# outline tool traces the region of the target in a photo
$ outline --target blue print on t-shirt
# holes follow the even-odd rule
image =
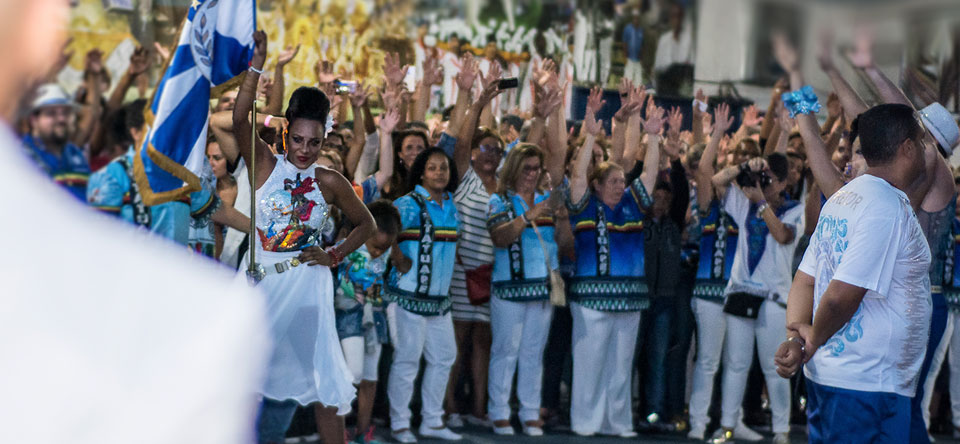
[[[821,216],[818,222],[816,234],[817,238],[817,256],[828,265],[816,279],[820,287],[825,289],[835,272],[842,259],[843,254],[849,245],[847,238],[848,232],[848,220],[829,216]],[[845,349],[846,342],[852,343],[860,339],[863,335],[861,306],[847,323],[821,347],[829,352],[831,356],[839,356]]]

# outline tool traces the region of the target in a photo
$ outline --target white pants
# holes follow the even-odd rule
[[[425,358],[426,366],[421,386],[423,424],[429,427],[442,427],[443,403],[451,368],[456,358],[457,348],[450,313],[440,316],[420,316],[397,306],[395,318],[397,337],[394,358],[389,376],[387,393],[390,404],[391,426],[394,431],[410,428],[411,412],[409,406],[413,393],[415,380],[419,370],[421,357]]]
[[[642,66],[640,61],[635,61],[628,58],[624,70],[624,78],[630,79],[633,83],[637,86],[641,85],[643,81],[642,74]]]
[[[354,385],[358,385],[362,381],[377,381],[378,377],[378,368],[382,347],[380,343],[375,343],[368,351],[364,337],[360,336],[356,336],[342,339],[341,343],[346,363],[352,374]]]
[[[615,435],[633,431],[631,396],[631,384],[634,354],[641,312],[604,312],[586,308],[574,302],[570,304],[573,324],[573,381],[571,405],[571,429],[578,434],[592,434],[597,433]]]
[[[696,344],[696,360],[693,371],[692,384],[692,392],[689,402],[689,412],[691,428],[706,427],[709,422],[708,412],[713,392],[715,376],[720,364],[726,330],[726,320],[722,310],[723,304],[692,297],[691,306],[696,318],[697,329]]]
[[[754,320],[723,313],[726,320],[726,333],[724,361],[724,371],[722,379],[722,411],[721,426],[733,428],[740,418],[740,408],[743,399],[747,376],[753,360],[754,342],[756,342],[762,371],[765,378],[772,414],[772,428],[774,433],[789,432],[790,400],[790,384],[788,379],[781,378],[776,372],[774,357],[779,346],[785,338],[785,309],[772,301],[764,301],[761,306],[758,318]]]
[[[517,395],[521,406],[519,416],[521,422],[535,421],[540,418],[541,393],[543,366],[543,354],[549,332],[552,315],[552,307],[549,301],[523,302],[506,301],[497,297],[492,297],[490,302],[492,339],[488,384],[488,414],[491,421],[510,420],[510,408],[509,403],[514,374],[517,373]]]

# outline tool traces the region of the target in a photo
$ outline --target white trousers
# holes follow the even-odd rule
[[[362,381],[378,381],[378,370],[382,347],[380,343],[376,343],[368,350],[364,337],[360,336],[356,336],[342,339],[341,343],[346,363],[352,374],[354,385],[358,385]]]
[[[570,304],[573,324],[573,381],[571,405],[571,429],[578,434],[602,434],[617,435],[634,430],[632,418],[631,393],[631,384],[634,354],[641,312],[604,312],[586,308],[574,302]]]
[[[706,427],[709,422],[708,412],[713,393],[715,376],[720,365],[726,330],[726,319],[722,310],[723,306],[718,302],[713,302],[698,298],[692,298],[691,304],[696,320],[696,361],[693,368],[692,387],[692,392],[689,402],[690,428]]]
[[[549,301],[517,302],[506,301],[497,297],[492,297],[490,302],[492,339],[488,384],[488,414],[491,421],[510,420],[510,408],[509,403],[514,374],[517,373],[517,394],[520,405],[519,417],[521,422],[534,421],[540,419],[541,393],[543,370],[543,354],[548,336],[553,311]]]
[[[624,78],[630,79],[634,84],[638,86],[642,84],[643,80],[642,75],[642,66],[640,61],[635,61],[628,58],[624,70]]]
[[[426,360],[426,366],[421,386],[423,424],[429,427],[442,427],[443,403],[451,368],[456,358],[457,348],[453,329],[452,316],[448,313],[441,316],[420,316],[397,306],[395,318],[397,337],[394,358],[389,376],[387,393],[390,404],[391,426],[394,431],[410,428],[411,412],[409,406],[413,394],[414,384],[420,365],[421,356]]]
[[[779,346],[785,338],[785,309],[772,301],[763,301],[756,320],[725,314],[726,322],[726,333],[724,361],[724,372],[722,378],[722,411],[721,426],[733,428],[740,418],[740,408],[743,399],[747,376],[753,360],[754,344],[756,342],[761,368],[765,378],[772,414],[772,428],[774,433],[789,432],[790,400],[790,384],[788,379],[781,378],[776,372],[774,357]]]

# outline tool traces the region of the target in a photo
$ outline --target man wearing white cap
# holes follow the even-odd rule
[[[39,86],[36,97],[32,103],[29,119],[31,132],[25,136],[23,140],[27,153],[46,174],[80,200],[86,201],[86,187],[90,171],[87,158],[83,150],[69,141],[75,129],[76,119],[76,106],[60,85],[50,83]]]

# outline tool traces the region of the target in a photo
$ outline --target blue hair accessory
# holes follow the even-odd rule
[[[821,107],[818,99],[811,86],[807,85],[797,90],[789,92],[783,93],[781,97],[784,107],[789,111],[791,119],[798,114],[816,113],[820,111]]]

